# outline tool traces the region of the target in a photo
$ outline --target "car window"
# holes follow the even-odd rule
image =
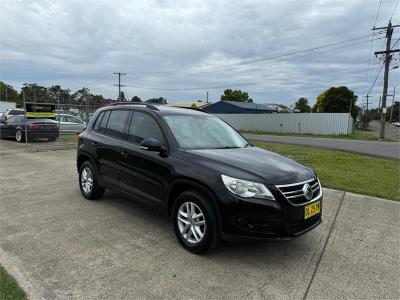
[[[121,138],[123,137],[124,132],[123,132],[127,116],[128,116],[129,112],[128,110],[112,110],[108,122],[107,127],[106,134],[114,137]]]
[[[24,115],[24,111],[20,110],[13,110],[8,114],[15,115]]]
[[[14,124],[15,122],[15,118],[17,117],[14,116],[10,116],[7,120],[7,124],[10,125]]]
[[[133,118],[129,127],[128,136],[128,140],[129,140],[137,144],[141,143],[143,139],[148,138],[154,138],[160,141],[165,144],[163,135],[161,130],[155,119],[150,115],[146,113],[138,112],[134,112]]]
[[[110,115],[110,111],[106,111],[103,118],[100,123],[98,129],[99,132],[101,132],[105,133],[107,125],[108,120]]]
[[[104,111],[100,113],[95,122],[94,127],[93,125],[94,130],[98,130],[100,124],[105,113]]]
[[[76,123],[80,123],[78,119],[76,117],[72,116],[66,116],[66,120],[67,122]]]

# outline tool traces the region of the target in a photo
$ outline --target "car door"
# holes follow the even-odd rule
[[[111,110],[104,112],[104,114],[101,118],[99,125],[95,124],[95,133],[91,142],[94,148],[98,162],[99,175],[101,183],[105,186],[115,190],[119,190],[119,184],[120,172],[119,167],[121,160],[122,151],[121,140],[124,133],[125,124],[129,114],[129,110],[120,109],[116,110]]]
[[[15,125],[17,120],[16,118],[18,118],[15,116],[9,116],[5,122],[4,125],[5,125],[2,129],[2,137],[4,134],[4,137],[15,137],[16,127]]]
[[[70,130],[74,132],[79,133],[83,131],[85,126],[83,121],[74,116],[66,116],[67,118],[67,120],[70,126]]]
[[[167,190],[167,182],[171,180],[171,169],[172,171],[171,157],[155,152],[147,151],[140,148],[141,141],[146,138],[154,138],[159,140],[167,147],[166,140],[158,123],[155,118],[146,112],[134,111],[130,119],[124,140],[122,144],[124,156],[121,162],[121,173],[120,186],[122,190],[133,195],[139,200],[144,201],[148,204],[161,209],[165,206],[165,197]]]

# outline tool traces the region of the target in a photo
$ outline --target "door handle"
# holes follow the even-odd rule
[[[98,143],[94,141],[92,143],[93,146],[98,146]]]
[[[128,153],[125,151],[124,151],[120,152],[120,153],[123,158],[127,158],[128,157]]]

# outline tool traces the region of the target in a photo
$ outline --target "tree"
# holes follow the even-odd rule
[[[85,102],[90,100],[93,96],[90,92],[89,88],[83,88],[77,91],[71,95],[71,98],[74,103],[82,105],[87,103]]]
[[[123,91],[121,91],[119,96],[118,101],[122,102],[126,102],[127,100]]]
[[[60,100],[60,103],[64,103],[68,101],[70,98],[70,90],[68,89],[62,89],[60,85],[55,85],[48,88],[48,93],[49,97],[52,102],[58,102],[58,96]]]
[[[163,98],[164,97],[161,97],[157,98],[152,98],[145,101],[145,102],[149,103],[160,104],[167,104],[167,99]]]
[[[308,104],[308,99],[303,97],[302,97],[296,102],[295,103],[295,109],[299,110],[302,113],[307,113],[311,112],[311,108]]]
[[[249,96],[247,92],[242,92],[241,90],[237,90],[227,89],[224,91],[224,95],[221,95],[221,100],[223,101],[227,101],[244,102],[253,103],[253,101]]]
[[[17,91],[10,85],[3,83],[5,82],[0,81],[0,100],[3,101],[16,102],[19,100],[19,96]]]
[[[349,112],[350,106],[352,107],[351,114],[354,120],[357,117],[358,109],[355,104],[358,98],[351,90],[344,86],[339,87],[332,87],[327,90],[323,92],[317,97],[317,101],[312,110],[313,112],[330,113],[344,113]]]
[[[142,102],[140,97],[136,96],[134,96],[131,98],[131,102]]]
[[[22,88],[21,91],[20,98],[22,101],[24,93],[25,95],[26,102],[33,102],[42,103],[55,102],[50,99],[50,98],[48,90],[46,87],[40,86],[35,83],[30,84],[26,83],[24,83]]]

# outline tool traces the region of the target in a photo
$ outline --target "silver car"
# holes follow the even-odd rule
[[[81,133],[86,128],[86,124],[84,121],[77,117],[72,115],[66,114],[56,114],[55,117],[56,121],[59,121],[60,125],[60,129],[61,133]]]

